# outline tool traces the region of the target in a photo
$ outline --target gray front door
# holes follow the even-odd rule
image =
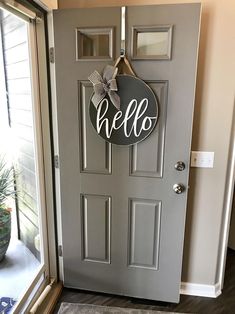
[[[96,134],[89,117],[89,103],[93,88],[87,77],[95,70],[102,72],[106,64],[112,64],[120,54],[121,32],[120,34],[121,8],[106,8],[58,10],[54,14],[56,78],[59,146],[63,250],[64,286],[163,301],[178,302],[180,285],[189,169],[192,120],[194,103],[195,81],[200,13],[200,4],[186,4],[133,7],[128,7],[126,17],[126,39],[127,55],[137,76],[149,84],[159,101],[159,120],[157,126],[151,135],[141,143],[128,147],[109,144]],[[178,194],[172,189],[176,183],[186,186],[182,194]],[[175,170],[175,164],[179,161],[185,162],[185,169],[181,171]]]

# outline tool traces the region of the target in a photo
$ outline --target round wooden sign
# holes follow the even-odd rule
[[[107,94],[100,102],[97,108],[94,105],[92,101],[90,101],[90,116],[91,122],[96,131],[102,138],[111,143],[119,145],[132,145],[141,141],[148,137],[155,127],[158,119],[158,105],[157,100],[151,88],[143,81],[137,77],[126,75],[117,75],[116,78],[118,90],[116,93],[120,96],[120,111],[115,107]]]

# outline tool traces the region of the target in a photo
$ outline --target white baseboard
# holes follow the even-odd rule
[[[195,283],[181,282],[181,286],[180,293],[186,295],[199,296],[204,297],[217,298],[221,293],[221,291],[220,284],[218,283],[214,285],[197,284]]]

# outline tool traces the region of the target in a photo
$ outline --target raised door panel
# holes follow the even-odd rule
[[[111,259],[110,253],[111,233],[111,199],[109,196],[93,195],[81,195],[81,216],[82,244],[82,260],[88,262],[110,263]]]
[[[99,136],[97,134],[92,125],[90,121],[89,112],[90,99],[93,92],[93,88],[91,83],[87,81],[80,81],[78,87],[79,85],[79,93],[80,97],[79,101],[80,129],[80,154],[81,168],[81,172],[87,173],[100,174],[111,174],[111,148],[112,148],[110,143],[106,142]],[[95,153],[95,159],[94,156],[94,151]]]
[[[159,247],[160,233],[161,209],[161,201],[138,199],[130,199],[129,202],[129,254],[129,258],[128,265],[132,267],[146,268],[158,270]]]
[[[156,177],[161,178],[163,174],[164,143],[165,139],[165,130],[167,107],[167,97],[168,83],[167,81],[163,82],[148,82],[149,85],[155,93],[157,97],[158,101],[159,111],[160,112],[159,117],[158,123],[155,129],[149,137],[145,140],[137,144],[133,145],[130,149],[130,175],[140,177]]]

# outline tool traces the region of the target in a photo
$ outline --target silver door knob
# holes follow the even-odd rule
[[[181,161],[178,161],[175,165],[175,169],[178,171],[183,171],[185,168],[185,163]]]
[[[182,184],[177,183],[179,184],[174,184],[173,189],[176,194],[179,194],[183,193],[183,192],[185,189],[184,185]]]

